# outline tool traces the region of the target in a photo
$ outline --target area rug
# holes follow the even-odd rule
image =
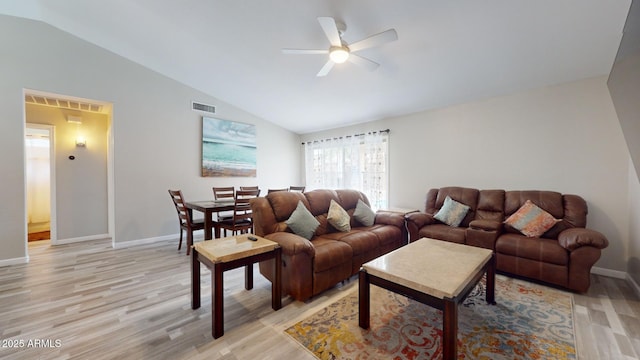
[[[498,275],[496,279],[496,305],[488,305],[485,300],[485,281],[480,282],[458,309],[458,359],[576,359],[572,298],[569,293],[539,285]],[[370,329],[365,330],[358,327],[358,298],[357,287],[349,294],[307,318],[286,329],[286,333],[320,359],[442,359],[442,312],[418,302],[375,286],[371,286],[371,306]]]

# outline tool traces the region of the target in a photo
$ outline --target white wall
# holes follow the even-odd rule
[[[299,136],[214,98],[190,88],[43,23],[0,15],[0,149],[1,182],[7,191],[0,192],[0,266],[25,261],[27,257],[24,182],[24,109],[23,88],[108,102],[113,106],[112,122],[114,162],[115,241],[121,243],[137,240],[151,240],[178,233],[176,213],[167,193],[168,188],[181,188],[188,199],[212,198],[211,186],[256,184],[262,187],[282,187],[300,182]],[[200,178],[201,136],[201,114],[191,110],[191,100],[217,106],[218,118],[255,124],[257,128],[258,163],[257,178]],[[75,203],[87,211],[91,211],[91,205],[78,198]]]
[[[485,189],[523,190],[527,189],[548,190],[577,194],[585,198],[589,207],[588,226],[604,233],[611,243],[596,266],[625,272],[626,246],[629,238],[628,187],[629,154],[607,89],[605,76],[577,82],[460,105],[323,132],[303,135],[302,141],[373,130],[390,129],[390,205],[396,207],[423,209],[427,189],[445,186],[464,186]]]
[[[635,168],[633,162],[630,157],[629,174],[629,217],[630,221],[629,236],[629,242],[626,250],[627,266],[627,272],[636,285],[636,287],[640,287],[640,201],[640,182],[638,178],[638,173]]]

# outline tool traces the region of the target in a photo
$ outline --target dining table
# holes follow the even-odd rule
[[[215,226],[213,220],[213,214],[225,211],[234,211],[235,200],[232,198],[228,198],[230,199],[191,201],[185,202],[185,205],[189,212],[190,217],[193,218],[193,210],[202,212],[204,216],[204,240],[211,240],[213,237],[212,229],[215,230],[215,238],[220,238],[220,228]]]

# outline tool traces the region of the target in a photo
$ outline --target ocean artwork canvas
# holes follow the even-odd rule
[[[256,129],[255,125],[207,117],[203,117],[202,122],[202,177],[256,177],[257,171],[257,164]]]

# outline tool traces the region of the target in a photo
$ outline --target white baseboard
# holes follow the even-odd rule
[[[626,280],[629,282],[635,291],[636,295],[640,297],[640,286],[632,277],[627,274]]]
[[[615,278],[622,279],[628,281],[637,295],[640,297],[640,285],[626,272],[594,267],[590,270],[594,274]]]
[[[62,239],[58,239],[55,241],[55,245],[66,244],[74,243],[78,242],[91,241],[98,240],[102,240],[110,238],[109,234],[100,234],[98,235],[94,235],[81,237]]]
[[[133,240],[122,242],[117,242],[113,244],[113,248],[125,248],[133,246],[141,245],[158,242],[159,241],[174,240],[178,241],[180,234],[171,234],[173,235],[168,235],[156,237],[141,239]],[[204,239],[203,231],[194,231],[194,240],[199,240]],[[186,234],[183,234],[183,240],[186,246]]]
[[[0,260],[0,267],[14,265],[24,264],[29,262],[29,258],[27,255],[26,257],[14,258],[10,259]]]
[[[591,272],[591,273],[604,276],[616,278],[621,279],[626,279],[628,278],[628,274],[626,272],[613,270],[602,268],[596,267],[592,267]]]
[[[113,243],[113,247],[117,249],[122,248],[127,248],[133,246],[142,245],[162,241],[178,238],[176,237],[180,235],[166,235],[164,236],[156,237],[140,239],[133,240],[121,242],[117,242]]]

